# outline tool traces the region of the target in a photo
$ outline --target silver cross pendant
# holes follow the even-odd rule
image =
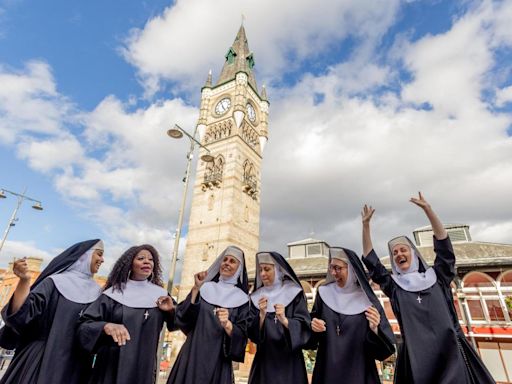
[[[420,305],[422,301],[422,299],[420,295],[419,293],[418,296],[416,300],[417,300]]]
[[[143,320],[147,320],[148,316],[149,318],[149,313],[147,309],[144,314],[144,318],[146,318]]]

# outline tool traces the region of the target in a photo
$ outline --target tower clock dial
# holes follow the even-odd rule
[[[246,108],[248,117],[251,122],[255,122],[256,118],[256,113],[252,104],[248,103],[247,102]]]
[[[222,98],[217,104],[215,108],[215,112],[217,115],[221,115],[228,111],[231,105],[231,100],[228,98]]]

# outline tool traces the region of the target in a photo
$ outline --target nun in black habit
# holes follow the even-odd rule
[[[328,271],[325,283],[319,287],[311,315],[313,335],[308,346],[312,349],[318,348],[312,382],[314,384],[336,384],[340,382],[340,373],[345,383],[371,384],[381,383],[374,360],[384,360],[394,353],[394,336],[381,304],[369,284],[362,263],[357,255],[352,250],[336,247],[329,249]]]
[[[129,248],[116,262],[109,276],[102,295],[86,309],[81,318],[77,333],[78,340],[84,349],[95,354],[92,372],[87,383],[96,384],[125,384],[129,383],[146,384],[155,383],[159,369],[157,362],[157,352],[160,333],[165,322],[171,332],[174,328],[174,304],[168,293],[162,286],[160,258],[155,248],[147,244]]]
[[[167,382],[169,384],[230,384],[234,383],[232,361],[244,362],[247,339],[247,324],[249,315],[248,294],[248,281],[243,250],[234,246],[228,246],[218,257],[208,270],[197,273],[194,277],[194,286],[186,299],[177,305],[176,322],[180,329],[186,334],[187,338],[178,355]]]
[[[299,280],[292,269],[283,257],[275,252],[261,252],[256,255],[256,272],[254,290],[251,296],[251,316],[252,320],[248,331],[249,337],[257,346],[257,351],[251,368],[249,380],[249,384],[282,383],[290,383],[299,384],[308,382],[302,349],[310,338],[310,319],[305,295]]]
[[[396,237],[388,243],[392,269],[392,274],[383,266],[373,248],[370,233],[370,220],[374,212],[374,208],[364,206],[362,214],[364,263],[367,267],[373,281],[377,283],[390,299],[391,306],[400,326],[402,337],[395,370],[395,383],[420,384],[479,384],[496,383],[477,354],[467,341],[460,326],[455,309],[450,285],[456,274],[454,252],[446,230],[432,208],[420,193],[418,198],[410,198],[411,202],[422,208],[430,222],[434,233],[434,250],[436,255],[433,268],[428,266],[412,242],[405,236]]]
[[[72,246],[53,259],[31,286],[26,258],[14,261],[13,271],[20,279],[11,299],[1,312],[6,324],[2,331],[0,341],[1,347],[16,348],[14,358],[0,381],[3,384],[49,384],[62,383],[71,384],[80,383],[85,375],[92,360],[90,355],[84,353],[76,343],[74,337],[78,319],[87,305],[95,300],[101,292],[99,285],[93,280],[93,276],[98,270],[103,260],[103,242],[97,239],[78,243]]]

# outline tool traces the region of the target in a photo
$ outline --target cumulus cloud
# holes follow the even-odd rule
[[[283,73],[301,65],[303,60],[315,58],[332,50],[348,35],[361,42],[361,47],[372,47],[393,22],[398,11],[399,1],[389,1],[385,3],[378,3],[368,0],[354,2],[334,0],[325,1],[320,4],[311,0],[298,2],[291,0],[277,2],[269,0],[254,2],[246,0],[237,2],[226,0],[212,2],[207,0],[177,1],[160,15],[148,21],[144,28],[132,30],[122,51],[127,60],[136,66],[149,94],[157,91],[162,80],[173,80],[183,89],[195,91],[204,81],[209,68],[220,70],[224,55],[231,44],[239,26],[233,20],[240,20],[240,14],[250,15],[246,22],[250,47],[255,53],[258,73],[261,80],[269,82],[280,80]]]
[[[238,25],[227,28],[243,11],[250,15],[246,26],[250,47],[255,51],[259,80],[270,81],[270,140],[264,155],[262,175],[261,248],[285,251],[285,243],[311,236],[360,250],[360,208],[368,202],[377,208],[374,239],[383,253],[385,239],[426,224],[426,217],[407,200],[418,190],[422,190],[446,222],[470,223],[474,240],[509,242],[510,219],[502,209],[512,188],[511,140],[506,131],[512,122],[511,113],[494,111],[511,100],[507,86],[493,74],[497,51],[512,44],[505,20],[511,6],[485,3],[454,19],[451,29],[436,35],[426,35],[413,42],[405,35],[398,36],[390,52],[379,52],[379,41],[396,19],[399,3],[351,2],[334,1],[320,6],[318,2],[240,2],[179,1],[148,22],[143,29],[133,30],[122,52],[135,67],[150,94],[169,81],[178,89],[198,92],[209,67],[220,69],[223,54],[231,43]],[[77,111],[58,90],[48,64],[32,61],[21,71],[1,69],[0,76],[11,88],[9,92],[0,89],[0,141],[16,146],[18,155],[34,169],[52,175],[57,190],[80,212],[102,228],[112,255],[118,255],[130,244],[148,242],[154,244],[169,258],[182,189],[188,141],[173,141],[164,134],[175,121],[184,127],[194,127],[199,110],[182,99],[155,100],[145,107],[108,95],[91,111]],[[291,86],[284,85],[283,75],[326,53],[349,37],[355,41],[350,55],[316,73],[306,73]],[[494,100],[485,99],[481,94],[490,90],[497,93]],[[41,115],[27,111],[25,105],[32,105]],[[401,79],[401,72],[406,72],[411,80]]]

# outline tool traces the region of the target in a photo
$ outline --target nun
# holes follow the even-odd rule
[[[365,205],[362,212],[364,262],[373,281],[380,285],[381,289],[390,299],[391,306],[400,326],[402,341],[399,349],[395,372],[395,383],[436,384],[460,383],[485,384],[495,382],[474,349],[469,345],[459,324],[453,301],[450,284],[456,275],[455,266],[455,255],[448,235],[443,225],[425,198],[419,193],[418,198],[411,198],[410,201],[421,208],[426,215],[433,229],[435,258],[433,267],[429,267],[423,259],[420,253],[409,238],[402,236],[392,239],[388,244],[391,263],[391,273],[383,266],[373,248],[370,232],[370,221],[375,210]]]
[[[342,372],[343,381],[349,383],[373,384],[380,382],[375,360],[383,361],[394,353],[394,335],[380,303],[368,281],[361,260],[352,250],[333,246],[329,250],[328,271],[325,283],[319,287],[311,315],[313,333],[308,346],[312,349],[318,348],[312,381],[313,384],[334,384],[340,382],[340,372]]]
[[[13,272],[20,279],[10,301],[2,310],[2,315],[6,325],[2,330],[1,347],[16,348],[14,358],[0,381],[0,383],[25,384],[47,384],[64,383],[71,384],[80,383],[90,365],[90,356],[81,351],[74,339],[77,322],[87,305],[95,300],[101,294],[101,288],[92,278],[103,262],[103,244],[101,240],[96,239],[78,243],[67,249],[51,261],[31,286],[26,258],[16,260],[13,265]],[[9,345],[3,345],[5,336]]]
[[[85,310],[81,318],[77,333],[78,340],[83,348],[90,353],[95,354],[92,371],[87,383],[102,384],[124,384],[128,383],[147,384],[156,383],[158,370],[157,353],[160,333],[165,322],[169,331],[174,330],[174,304],[167,291],[162,286],[162,276],[159,254],[153,246],[146,244],[129,248],[115,263],[100,297]]]
[[[247,338],[247,325],[249,314],[248,281],[243,250],[235,246],[228,246],[217,258],[207,271],[200,272],[194,275],[194,286],[184,301],[178,304],[176,314],[176,324],[185,333],[187,338],[178,355],[167,382],[169,384],[233,384],[233,361],[240,362],[244,361]]]
[[[249,379],[249,384],[282,383],[290,383],[299,384],[308,382],[302,349],[310,338],[310,319],[305,295],[299,280],[290,266],[280,254],[275,252],[261,252],[256,255],[256,272],[254,290],[251,296],[251,316],[252,320],[248,331],[249,337],[257,346],[257,351],[251,369]]]

